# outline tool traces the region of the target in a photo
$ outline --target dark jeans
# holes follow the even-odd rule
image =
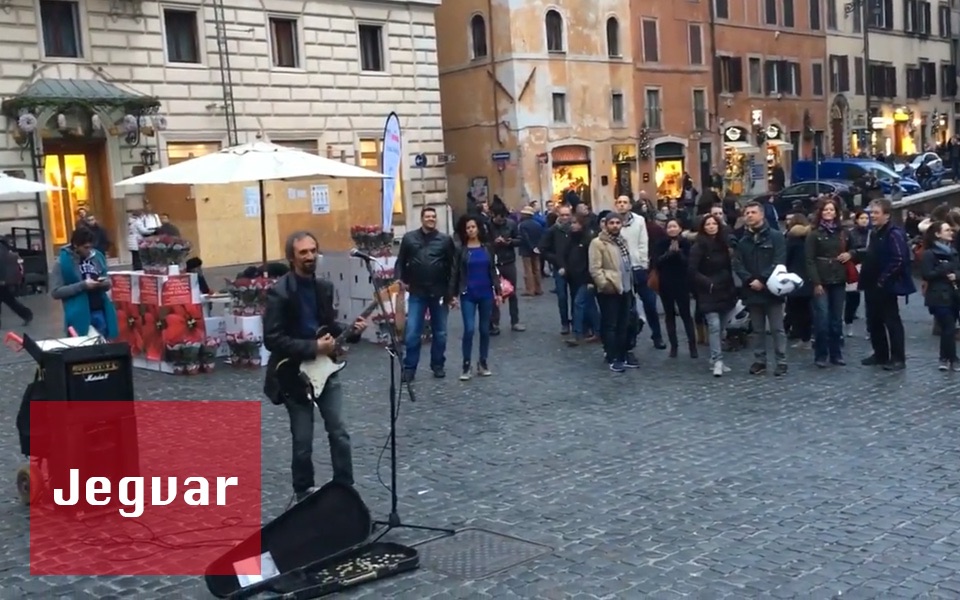
[[[25,321],[32,320],[34,315],[31,310],[20,302],[14,294],[12,286],[0,285],[0,308],[2,308],[2,304],[6,304],[16,314]]]
[[[864,295],[867,330],[869,334],[874,357],[880,362],[905,362],[905,333],[899,310],[898,296],[882,289],[874,288],[864,291]]]
[[[508,302],[511,325],[515,325],[519,323],[519,308],[518,295],[519,291],[517,286],[518,280],[517,265],[515,262],[508,264],[500,264],[498,268],[501,276],[513,285],[515,292],[508,297]],[[501,318],[500,306],[494,303],[491,322],[493,327],[499,329]]]
[[[334,375],[327,382],[322,393],[315,403],[323,420],[329,441],[333,474],[333,479],[342,483],[354,485],[350,438],[342,418],[343,393],[338,376]],[[315,485],[312,457],[314,425],[314,403],[305,398],[298,400],[287,400],[284,405],[289,413],[292,438],[292,456],[291,469],[294,492],[299,493],[304,492]]]
[[[462,346],[463,363],[466,365],[471,363],[473,340],[474,332],[479,331],[479,362],[486,363],[488,359],[490,342],[491,315],[495,305],[493,297],[477,299],[473,299],[465,295],[460,298],[461,314],[463,323]]]
[[[597,304],[595,288],[588,285],[581,285],[577,287],[574,299],[573,318],[572,327],[573,333],[578,339],[585,336],[588,333],[598,335],[600,331],[600,317]]]
[[[135,272],[143,269],[143,267],[139,252],[137,251],[131,251],[132,264],[132,268]]]
[[[430,315],[431,339],[431,358],[430,365],[431,369],[442,369],[445,364],[445,355],[447,339],[447,325],[448,307],[442,303],[441,298],[430,296],[417,296],[410,294],[407,303],[407,308],[405,328],[405,354],[403,358],[403,370],[410,372],[415,372],[419,363],[423,332],[427,311]]]
[[[813,323],[812,302],[810,297],[788,297],[785,304],[784,328],[787,334],[790,339],[796,339],[806,342],[810,342],[813,331]]]
[[[644,313],[647,323],[651,330],[651,336],[654,341],[658,342],[662,340],[662,334],[657,307],[657,294],[647,285],[648,271],[645,269],[633,269],[633,289],[641,301]]]
[[[829,355],[830,360],[842,359],[844,305],[846,294],[844,283],[823,285],[824,295],[813,297],[814,328],[815,332],[814,347],[815,360],[826,360]]]
[[[553,276],[555,287],[555,292],[557,296],[558,307],[560,315],[562,327],[569,328],[572,321],[572,316],[571,311],[572,305],[573,291],[565,276],[559,274],[558,270],[555,266]]]
[[[851,325],[854,321],[861,302],[861,293],[857,291],[855,292],[846,292],[844,312],[844,323],[847,325]]]
[[[630,294],[597,294],[597,300],[599,304],[601,337],[605,353],[608,361],[625,361],[629,346],[629,336],[628,327],[629,313],[632,308],[632,304]]]
[[[940,343],[939,358],[946,361],[957,362],[956,333],[956,325],[958,313],[956,308],[942,306],[944,307],[930,307],[930,311],[939,327],[940,331]]]
[[[660,298],[663,305],[665,322],[669,344],[672,349],[678,348],[678,342],[676,322],[678,316],[683,325],[689,347],[696,347],[696,336],[690,308],[690,298],[687,293],[680,296],[668,294],[661,294]]]

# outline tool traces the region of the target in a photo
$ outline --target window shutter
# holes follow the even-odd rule
[[[795,89],[793,90],[794,94],[798,96],[802,96],[802,76],[801,67],[800,63],[792,63],[791,68],[793,72],[794,81],[794,85]]]
[[[768,60],[764,62],[764,93],[768,95],[774,93],[773,85],[774,75],[776,66],[774,61]]]
[[[957,80],[957,70],[956,66],[951,64],[952,65],[946,65],[946,72],[943,85],[944,95],[951,98],[956,96],[958,91]]]
[[[839,56],[839,89],[838,91],[842,93],[850,91],[849,56]]]
[[[777,92],[779,93],[790,92],[787,81],[788,83],[790,75],[788,62],[782,60],[780,61],[776,61],[777,75],[777,81],[778,87]]]
[[[713,65],[714,85],[715,89],[721,92],[728,91],[723,89],[722,80],[722,57],[716,55],[713,60]]]
[[[883,15],[884,19],[883,26],[886,29],[893,29],[894,25],[894,21],[893,0],[883,0]]]
[[[742,57],[730,57],[730,71],[729,75],[731,92],[735,93],[744,91],[743,80],[743,61]]]

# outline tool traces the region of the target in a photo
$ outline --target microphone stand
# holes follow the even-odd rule
[[[451,536],[457,532],[453,529],[403,523],[398,511],[397,454],[397,425],[400,399],[405,385],[411,403],[417,400],[409,382],[397,382],[397,365],[402,362],[403,345],[398,333],[395,320],[389,321],[389,314],[384,303],[384,294],[389,287],[380,282],[374,261],[367,258],[358,256],[364,262],[373,284],[375,301],[383,322],[387,327],[389,338],[386,350],[389,357],[390,371],[389,397],[390,415],[390,429],[389,436],[391,481],[390,485],[391,501],[391,509],[386,521],[376,520],[373,525],[383,527],[373,542],[378,541],[393,529],[403,528],[442,533]]]

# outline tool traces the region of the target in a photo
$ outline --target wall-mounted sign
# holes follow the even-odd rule
[[[751,118],[753,126],[761,126],[763,122],[763,111],[760,109],[753,109],[751,112]]]
[[[779,139],[782,133],[782,131],[779,126],[771,124],[766,127],[765,132],[766,137],[768,140],[775,139]]]
[[[728,141],[735,142],[739,141],[743,141],[744,133],[742,129],[738,127],[733,126],[726,129],[724,133],[724,138]]]

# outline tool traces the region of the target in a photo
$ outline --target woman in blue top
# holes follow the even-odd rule
[[[463,367],[460,379],[465,382],[471,378],[471,360],[474,331],[479,330],[479,359],[477,367],[477,375],[486,377],[491,375],[488,365],[491,319],[494,304],[499,303],[501,293],[494,252],[485,243],[483,230],[474,216],[464,216],[458,222],[456,231],[460,244],[451,279],[449,297],[453,298],[452,307],[460,305],[464,328],[462,342]]]
[[[105,339],[115,339],[118,334],[117,316],[114,306],[107,293],[111,286],[107,271],[106,257],[94,248],[95,236],[88,228],[80,227],[73,232],[70,244],[61,249],[57,260],[50,274],[50,287],[52,297],[63,302],[65,332],[72,327],[79,336],[87,335],[92,325]]]

